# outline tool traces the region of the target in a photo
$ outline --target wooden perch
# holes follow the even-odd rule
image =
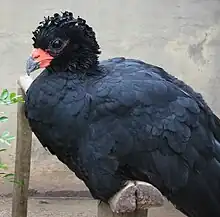
[[[164,203],[164,199],[162,195],[159,190],[150,184],[145,182],[137,181],[129,181],[126,186],[110,199],[109,204],[104,203],[100,202],[98,206],[98,217],[118,217],[122,216],[125,217],[146,217],[148,213],[148,209],[154,207],[158,207],[163,206]]]
[[[30,76],[26,75],[23,76],[22,75],[18,81],[18,84],[21,89],[22,89],[24,95],[25,94],[26,94],[27,91],[33,81],[33,80]]]
[[[24,113],[24,103],[18,103],[17,108],[17,125],[16,148],[15,171],[15,180],[13,192],[12,211],[12,217],[27,217],[28,190],[29,186],[30,169],[31,159],[31,151],[32,137],[32,133],[27,120]],[[17,91],[18,95],[22,95],[24,97],[27,90],[33,80],[28,76],[22,76],[18,82],[18,87]],[[17,183],[21,182],[21,184]]]

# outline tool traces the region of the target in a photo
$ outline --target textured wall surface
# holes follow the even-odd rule
[[[153,64],[161,66],[169,72],[193,86],[195,90],[201,92],[209,104],[217,114],[220,114],[220,101],[218,101],[218,97],[220,85],[220,61],[218,61],[218,55],[220,55],[220,0],[156,0],[152,1],[148,0],[110,0],[92,0],[94,1],[84,0],[79,1],[73,0],[67,0],[63,1],[53,0],[39,0],[34,2],[26,0],[15,1],[10,0],[1,2],[0,13],[0,69],[1,73],[0,88],[8,87],[11,91],[16,89],[16,79],[24,72],[25,62],[32,48],[31,32],[41,20],[43,16],[49,15],[60,10],[70,10],[86,19],[91,26],[95,29],[102,51],[101,59],[117,56],[124,56],[141,59]],[[36,140],[34,140],[32,155],[31,182],[29,187],[40,191],[85,189],[85,186],[54,157],[44,150]],[[14,135],[16,131],[16,106],[11,106],[6,111],[10,116],[10,121],[4,125],[1,129],[9,127]],[[11,166],[8,170],[13,170],[15,143],[0,157]],[[6,183],[3,186],[0,182],[0,193],[11,192],[11,185]]]

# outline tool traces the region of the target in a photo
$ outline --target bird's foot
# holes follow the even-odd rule
[[[152,185],[148,183],[140,181],[127,181],[126,186],[123,188],[117,193],[109,200],[109,204],[111,209],[114,213],[122,213],[133,212],[136,210],[146,210],[152,207],[158,207],[163,205],[164,201],[164,199],[162,195],[159,190]]]

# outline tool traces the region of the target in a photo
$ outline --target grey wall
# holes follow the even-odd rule
[[[220,51],[220,0],[135,0],[83,0],[79,1],[73,0],[41,0],[35,1],[35,7],[32,0],[24,0],[14,1],[10,0],[1,2],[0,13],[0,68],[1,74],[0,85],[1,89],[5,87],[11,90],[16,90],[16,79],[24,72],[25,62],[32,48],[31,33],[43,16],[49,15],[60,10],[72,10],[75,14],[87,19],[88,23],[93,26],[96,31],[102,50],[101,59],[117,56],[124,56],[142,59],[150,63],[162,66],[168,71],[182,79],[192,86],[198,91],[202,93],[204,97],[217,114],[220,114],[220,101],[218,101],[220,74],[220,62],[218,58]],[[74,189],[81,189],[85,188],[80,181],[53,157],[42,148],[36,140],[33,143],[31,179],[30,187],[40,191]],[[12,133],[16,133],[15,106],[4,109],[10,116],[10,121],[6,124],[4,124],[4,128],[10,127]],[[1,158],[11,165],[8,171],[13,170],[15,142],[5,154],[1,154]],[[11,192],[11,185],[6,183],[5,185],[0,184],[0,192]]]

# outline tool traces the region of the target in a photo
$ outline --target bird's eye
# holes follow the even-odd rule
[[[60,39],[55,39],[57,40],[53,41],[52,46],[54,49],[58,49],[62,47],[63,43]]]

